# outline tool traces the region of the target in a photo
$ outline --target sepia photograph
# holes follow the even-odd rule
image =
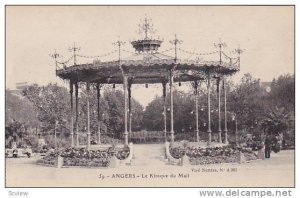
[[[139,5],[79,5],[5,5],[5,146],[5,188],[48,187],[98,187],[154,187],[158,188],[177,187],[269,188],[295,188],[295,5],[270,6],[230,5],[175,5],[171,6]]]

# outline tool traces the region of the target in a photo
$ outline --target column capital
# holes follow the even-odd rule
[[[131,93],[132,82],[129,78],[127,84],[128,94],[132,94]]]
[[[224,88],[225,90],[226,80],[225,75],[222,79],[223,90]]]
[[[72,95],[73,91],[73,83],[74,85],[73,81],[70,80],[70,92]]]
[[[78,96],[78,91],[79,85],[78,87],[78,82],[76,82],[74,83],[75,87],[75,96],[77,94]]]
[[[194,94],[197,95],[198,95],[198,88],[200,84],[201,83],[197,80],[196,80],[191,83],[193,88],[194,88]]]

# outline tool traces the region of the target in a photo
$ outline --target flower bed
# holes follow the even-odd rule
[[[174,158],[178,159],[182,157],[186,154],[190,159],[190,163],[193,165],[211,164],[226,163],[234,163],[238,162],[239,158],[239,153],[240,151],[244,154],[246,162],[247,161],[253,160],[257,159],[257,156],[251,149],[247,148],[238,148],[230,146],[214,147],[200,148],[202,147],[186,147],[175,145],[177,146],[171,146],[170,149],[170,153]]]
[[[40,164],[55,165],[56,159],[56,157],[52,155],[48,155],[46,156],[45,156],[41,159],[40,159],[36,162]]]
[[[119,160],[124,160],[125,159],[129,156],[130,152],[130,150],[128,146],[125,147],[121,150],[117,151],[116,156]]]
[[[38,163],[46,164],[51,165],[55,165],[56,163],[57,157],[59,156],[63,157],[63,165],[66,166],[79,166],[100,167],[107,167],[109,166],[111,157],[114,155],[119,159],[121,160],[126,159],[129,155],[130,151],[128,147],[124,147],[122,150],[114,151],[114,149],[108,148],[110,149],[102,150],[88,150],[85,148],[68,148],[58,151],[57,150],[50,153],[38,161]]]
[[[85,148],[75,149],[77,148],[68,148],[59,153],[59,155],[64,158],[63,165],[68,166],[90,166],[103,167],[107,167],[109,164],[110,159],[109,161],[110,156],[108,151],[94,150],[88,150]]]

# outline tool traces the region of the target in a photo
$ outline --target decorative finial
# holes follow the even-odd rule
[[[148,18],[146,15],[144,20],[141,20],[141,24],[137,25],[139,26],[139,34],[144,34],[145,38],[144,39],[131,41],[131,43],[134,49],[139,53],[156,53],[161,45],[161,44],[163,41],[159,39],[154,39],[151,37],[149,37],[149,34],[153,34],[156,32],[153,28],[152,20]]]
[[[143,21],[140,22],[142,23],[138,25],[139,27],[139,34],[140,34],[144,33],[145,37],[144,39],[149,39],[149,33],[152,34],[153,34],[157,31],[155,29],[154,31],[152,20],[146,17],[148,16],[146,14],[145,17]]]
[[[82,49],[80,47],[76,47],[75,43],[74,41],[73,47],[69,47],[69,51],[72,52],[73,50],[74,54],[74,65],[76,65],[76,55],[77,57],[76,51],[80,51]]]
[[[214,46],[217,48],[219,48],[220,60],[219,59],[221,65],[222,61],[222,47],[225,48],[227,47],[227,45],[224,41],[223,43],[220,37],[219,40],[219,42],[218,43],[214,43]]]
[[[56,52],[56,49],[55,49],[53,54],[48,55],[53,58],[55,60],[56,70],[58,69],[57,58],[61,57],[61,55]]]
[[[239,63],[238,61],[239,64],[239,68],[240,66],[240,56],[245,50],[240,48],[240,44],[236,50],[235,48],[235,51],[238,55],[238,59]]]
[[[175,46],[175,63],[177,60],[177,45],[182,43],[183,41],[178,39],[176,33],[175,36],[174,40],[172,40],[169,42]]]
[[[112,44],[116,46],[117,46],[119,51],[119,63],[121,60],[121,46],[125,44],[125,42],[120,40],[120,36],[119,38],[118,36],[119,40],[118,40]]]
[[[245,50],[240,48],[240,44],[236,50],[235,48],[235,52],[238,54],[239,58],[241,53],[242,54]]]

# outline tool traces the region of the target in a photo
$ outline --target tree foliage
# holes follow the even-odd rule
[[[248,73],[243,76],[240,84],[236,85],[233,90],[233,91],[228,94],[228,110],[232,112],[237,114],[237,117],[239,121],[240,126],[242,126],[248,129],[256,125],[261,120],[264,113],[264,91],[260,84],[260,79],[255,79]]]
[[[290,133],[294,133],[295,127],[295,80],[294,76],[288,75],[281,75],[278,79],[274,79],[271,84],[271,90],[267,98],[268,101],[266,101],[264,118],[263,121],[262,126],[267,132],[274,133],[283,133],[285,132]]]
[[[14,93],[13,91],[7,90],[5,92],[6,118],[5,121],[6,126],[10,124],[13,120],[23,123],[33,128],[34,128],[38,127],[39,123],[39,122],[36,116],[37,114],[37,110],[33,104],[26,98],[24,97],[19,93]]]
[[[249,74],[245,74],[239,83],[234,85],[229,81],[226,88],[227,92],[228,126],[229,131],[233,131],[235,126],[231,118],[233,113],[237,114],[239,130],[251,131],[250,129],[255,128],[260,132],[283,133],[287,131],[294,131],[295,95],[295,81],[294,76],[288,75],[283,75],[278,78],[273,80],[271,84],[271,91],[267,92],[262,86],[260,80],[254,78]],[[20,123],[25,123],[24,126],[34,126],[34,120],[38,119],[38,124],[44,134],[52,134],[55,127],[55,120],[59,123],[57,130],[69,134],[70,130],[70,97],[68,89],[61,87],[56,84],[50,84],[46,86],[39,86],[35,84],[30,86],[23,91],[25,98],[17,97],[9,93],[6,94],[6,110],[10,109],[10,112],[18,112],[14,115],[10,114],[10,116]],[[100,103],[100,127],[101,133],[116,138],[122,138],[124,133],[124,95],[123,91],[117,90],[112,90],[103,88],[101,92]],[[163,100],[162,96],[157,96],[144,110],[141,104],[132,97],[132,131],[138,131],[144,129],[150,131],[161,131],[164,129]],[[194,132],[196,128],[195,121],[195,100],[192,88],[189,92],[179,91],[175,89],[173,93],[174,101],[174,129],[176,134],[190,132]],[[199,130],[203,132],[207,131],[207,97],[206,82],[204,82],[200,88],[198,105],[199,113]],[[87,119],[87,94],[85,86],[81,86],[79,96],[79,132],[86,135]],[[90,118],[92,138],[96,138],[98,129],[97,94],[94,87],[92,85],[90,93]],[[211,92],[211,123],[213,133],[218,131],[218,97],[215,81],[212,81]],[[221,89],[221,104],[222,130],[224,126],[224,103],[223,90]],[[13,126],[9,128],[21,135],[23,130],[16,121]],[[167,130],[170,131],[170,111],[167,111]],[[168,92],[166,97],[167,105],[167,109],[170,109],[170,96]],[[75,96],[74,98],[74,131],[75,129]],[[7,131],[8,136],[12,131]]]
[[[69,122],[66,119],[70,113],[70,109],[68,92],[66,88],[58,86],[57,84],[50,84],[46,86],[41,87],[36,84],[34,84],[23,90],[23,93],[26,98],[33,103],[33,104],[38,110],[38,119],[42,122],[41,130],[44,132],[54,131],[55,126],[55,122],[62,123]]]
[[[68,135],[70,132],[71,119],[70,97],[69,92],[66,88],[58,86],[57,84],[50,84],[46,86],[39,86],[35,84],[30,86],[23,91],[24,96],[30,101],[37,110],[38,119],[42,123],[41,129],[44,134],[54,133],[54,129],[58,132]],[[107,90],[101,91],[100,104],[100,121],[98,121],[98,108],[96,87],[92,86],[89,95],[90,119],[90,128],[93,138],[97,138],[99,122],[101,133],[114,137],[121,138],[124,131],[124,95],[122,91],[116,90]],[[87,93],[86,86],[81,85],[78,100],[79,119],[78,119],[79,133],[86,134],[87,130]],[[132,126],[133,130],[139,130],[142,128],[143,112],[143,107],[136,100],[132,98]],[[75,96],[73,99],[73,116],[74,132],[75,130]]]

